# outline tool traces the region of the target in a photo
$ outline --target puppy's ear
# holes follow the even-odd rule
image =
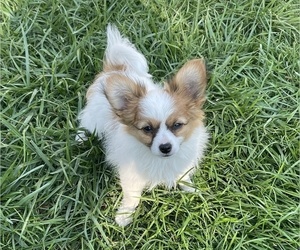
[[[125,76],[119,75],[111,75],[106,80],[105,94],[116,115],[120,117],[122,122],[127,125],[131,124],[134,120],[135,116],[138,106],[139,101],[146,93],[145,87],[140,84],[134,82],[130,79]]]
[[[185,63],[175,76],[170,81],[166,83],[165,88],[170,94],[174,94],[182,98],[187,98],[189,103],[193,105],[197,105],[198,107],[202,107],[205,101],[205,91],[207,83],[206,74],[206,69],[204,60],[200,59],[195,59]]]

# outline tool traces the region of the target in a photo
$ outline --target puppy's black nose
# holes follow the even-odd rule
[[[173,146],[169,143],[165,143],[167,144],[161,144],[159,147],[159,148],[162,153],[167,154],[171,151],[172,147]]]

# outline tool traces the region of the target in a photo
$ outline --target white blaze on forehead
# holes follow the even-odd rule
[[[169,156],[174,154],[177,153],[180,147],[180,145],[183,139],[180,137],[175,136],[167,127],[166,124],[165,124],[162,122],[155,137],[154,138],[151,146],[151,150],[154,155],[160,156],[164,156],[165,154],[160,150],[160,146],[164,144],[169,144],[171,145],[171,149],[168,153]]]
[[[157,120],[161,122],[165,122],[170,115],[174,112],[174,101],[170,95],[162,90],[154,90],[149,92],[148,92],[146,96],[141,100],[140,105],[140,109],[142,116]]]

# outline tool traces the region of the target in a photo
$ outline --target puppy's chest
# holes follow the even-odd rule
[[[136,173],[149,183],[149,188],[153,187],[157,185],[164,185],[170,188],[175,185],[177,180],[183,175],[190,170],[191,167],[193,167],[190,162],[184,162],[179,159],[175,160],[171,160],[159,159],[159,160],[146,163],[147,162],[142,163],[142,162],[137,163],[135,167]]]

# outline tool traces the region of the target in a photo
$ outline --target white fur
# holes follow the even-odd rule
[[[148,72],[148,67],[147,62],[144,56],[136,50],[133,44],[131,44],[127,38],[123,38],[120,33],[116,27],[112,25],[108,25],[107,30],[107,46],[105,54],[105,61],[111,64],[122,65],[126,65],[129,72],[133,72],[138,75],[144,77],[152,77]]]
[[[155,155],[159,156],[160,157],[164,157],[164,153],[161,152],[159,148],[160,145],[169,143],[172,147],[171,151],[168,153],[168,157],[169,157],[177,153],[179,150],[181,146],[183,139],[182,137],[178,137],[173,134],[167,127],[164,121],[162,121],[158,132],[155,137],[151,146],[151,152]]]
[[[146,97],[141,100],[140,104],[141,114],[146,117],[160,121],[160,127],[158,132],[153,141],[151,148],[152,154],[162,157],[164,155],[159,149],[159,145],[169,143],[172,145],[172,151],[168,154],[171,155],[175,154],[179,150],[179,146],[182,142],[183,138],[176,137],[171,131],[167,129],[166,124],[166,119],[175,111],[174,107],[175,103],[171,96],[165,92],[161,89],[153,91],[149,91]]]
[[[161,89],[156,90],[148,92],[147,96],[142,99],[140,105],[141,113],[146,117],[150,117],[162,121],[171,115],[174,111],[174,106],[175,104],[171,96],[165,92]]]
[[[153,141],[151,148],[147,147],[133,136],[126,132],[126,126],[119,122],[113,110],[104,93],[106,80],[110,73],[103,74],[93,83],[91,94],[85,107],[79,116],[80,126],[91,132],[95,132],[100,138],[104,138],[106,153],[106,158],[109,163],[115,167],[119,175],[123,193],[123,200],[116,217],[116,221],[119,225],[124,226],[131,222],[131,216],[139,202],[142,191],[146,188],[150,189],[158,185],[162,184],[169,188],[173,187],[179,179],[190,183],[190,177],[193,172],[194,168],[202,157],[208,139],[208,135],[204,126],[200,126],[195,129],[187,141],[176,136],[166,128],[165,122],[168,117],[174,110],[176,104],[170,95],[152,82],[151,77],[148,73],[148,67],[145,57],[135,49],[133,45],[125,38],[122,37],[117,29],[113,26],[109,25],[107,31],[108,39],[108,43],[105,55],[106,62],[113,64],[121,64],[126,65],[125,71],[112,72],[119,74],[123,74],[132,80],[145,86],[147,90],[147,94],[140,102],[141,112],[144,116],[161,121],[161,125],[159,130]],[[163,157],[158,146],[164,143],[172,143],[172,150],[169,157]],[[76,136],[79,141],[86,139],[84,132],[81,132]],[[186,185],[182,185],[183,190],[192,191],[193,189]]]

